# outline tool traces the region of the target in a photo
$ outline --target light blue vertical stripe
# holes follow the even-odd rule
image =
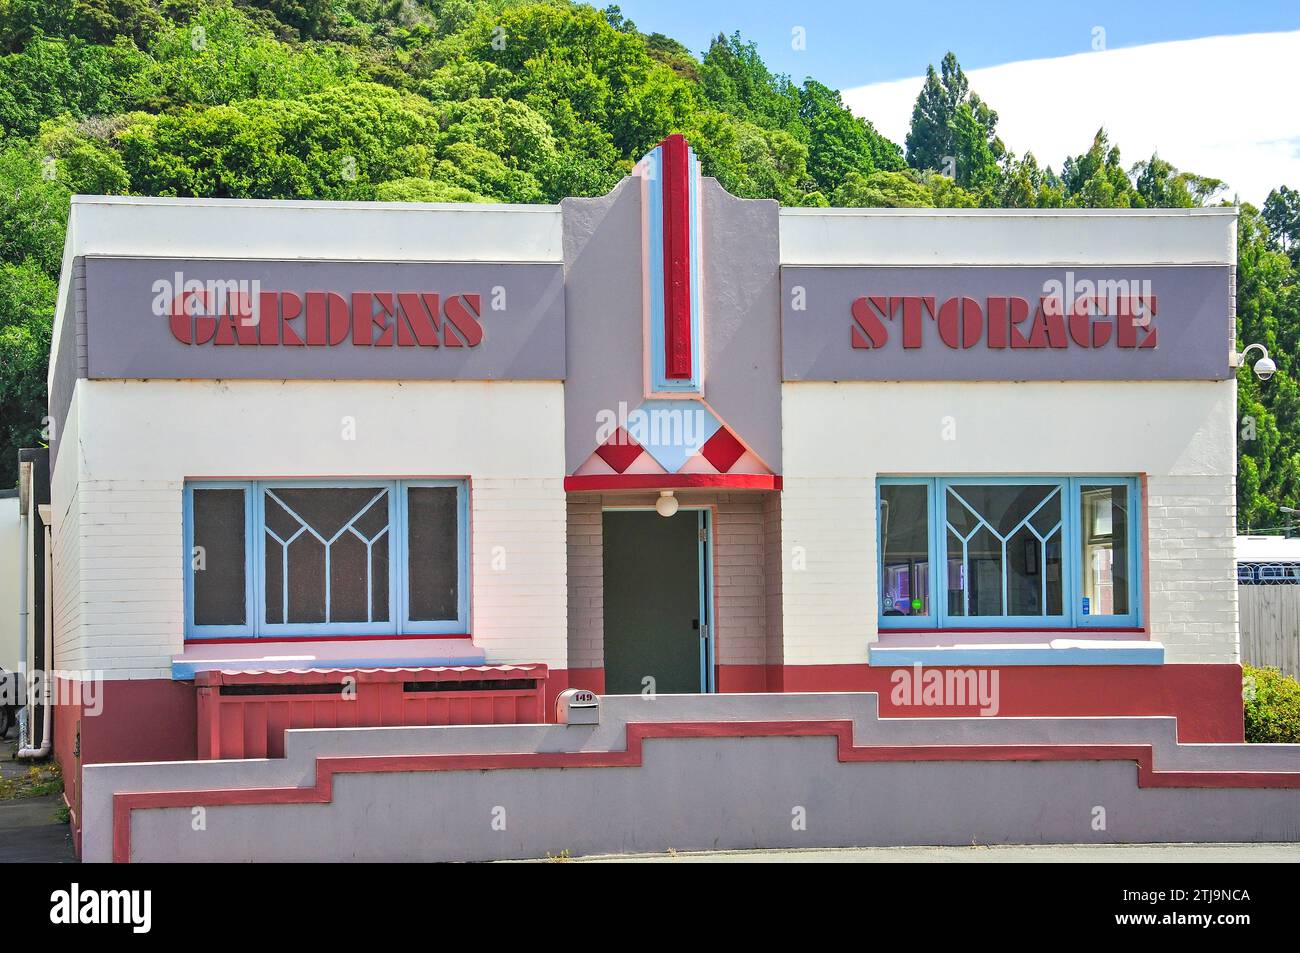
[[[651,372],[653,390],[663,389],[665,381],[665,304],[664,297],[663,218],[663,178],[662,147],[654,149],[647,157],[648,240],[649,244],[647,257],[649,272]]]
[[[690,217],[689,233],[690,241],[691,321],[691,345],[692,375],[689,381],[680,383],[684,391],[700,392],[702,377],[701,357],[702,309],[702,241],[700,211],[700,175],[699,164],[693,151],[688,148],[689,201]]]
[[[668,379],[666,375],[665,302],[664,298],[665,264],[663,252],[664,230],[664,201],[662,147],[658,147],[646,156],[649,169],[647,177],[649,262],[650,306],[651,387],[654,392],[700,393],[702,380],[701,357],[702,300],[701,285],[700,185],[699,164],[692,150],[687,153],[688,182],[688,209],[690,240],[689,261],[691,287],[690,306],[692,376],[688,379]]]

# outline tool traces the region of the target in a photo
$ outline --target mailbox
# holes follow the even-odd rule
[[[589,690],[573,688],[563,691],[557,696],[556,723],[567,725],[598,725],[600,721],[600,705],[599,696]]]

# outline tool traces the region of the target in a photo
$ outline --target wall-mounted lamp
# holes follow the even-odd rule
[[[1266,348],[1260,344],[1251,344],[1242,351],[1231,355],[1231,366],[1239,368],[1244,365],[1247,356],[1253,349],[1259,349],[1263,355],[1253,366],[1254,373],[1262,381],[1266,381],[1271,378],[1276,371],[1276,364],[1269,356]]]
[[[665,490],[660,492],[660,495],[655,504],[655,509],[658,514],[663,517],[670,517],[676,514],[679,508],[679,501],[675,496],[673,490]]]

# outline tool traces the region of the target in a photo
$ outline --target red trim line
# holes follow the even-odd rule
[[[136,810],[200,807],[331,803],[333,776],[343,774],[448,771],[622,767],[642,767],[644,740],[734,737],[834,737],[837,741],[837,760],[841,763],[872,762],[1009,762],[1132,761],[1136,763],[1138,788],[1281,789],[1300,788],[1300,772],[1192,771],[1156,771],[1151,744],[1035,745],[945,745],[855,746],[851,720],[758,722],[630,723],[626,726],[626,750],[602,752],[532,752],[528,753],[338,757],[316,759],[316,781],[313,787],[251,788],[204,791],[126,792],[113,795],[113,862],[131,862],[131,813]]]
[[[414,681],[468,681],[528,679],[545,680],[549,675],[548,667],[541,663],[517,665],[470,664],[466,665],[331,669],[313,668],[290,670],[232,668],[203,670],[195,673],[195,683],[200,688],[213,685],[256,684],[278,685],[306,683],[341,683],[346,679],[354,679],[359,683],[384,683]]]
[[[564,490],[571,492],[586,492],[610,490],[633,490],[700,489],[771,490],[782,490],[782,476],[767,474],[594,474],[564,477]]]
[[[940,635],[957,633],[964,634],[1004,634],[1008,635],[1033,634],[1095,634],[1102,638],[1108,634],[1143,634],[1147,631],[1141,627],[1086,627],[1059,628],[1030,626],[1021,628],[1003,626],[1001,627],[952,627],[944,628],[922,627],[907,627],[880,629],[878,634],[885,636],[892,634],[931,634]]]
[[[282,642],[304,643],[344,641],[354,642],[373,641],[437,640],[448,639],[473,639],[469,633],[461,634],[438,634],[422,635],[414,634],[392,635],[350,635],[250,637],[192,638],[183,640],[185,646],[197,646],[219,644],[270,644]]]
[[[692,373],[690,244],[689,156],[685,138],[679,134],[669,135],[662,143],[663,189],[663,231],[665,376],[671,380],[691,379]]]

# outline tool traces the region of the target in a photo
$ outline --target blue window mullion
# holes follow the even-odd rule
[[[438,633],[467,632],[470,594],[468,487],[463,479],[435,479],[427,480],[373,480],[335,481],[321,480],[195,481],[182,487],[183,521],[182,529],[185,613],[184,628],[186,637],[287,637],[329,633],[366,635],[379,634],[406,634],[417,629]],[[367,555],[368,621],[357,623],[322,622],[318,623],[268,622],[266,606],[266,569],[268,564],[265,493],[270,486],[330,487],[368,487],[387,493],[387,531],[377,540],[364,539]],[[241,489],[244,499],[244,598],[245,624],[201,627],[194,624],[193,515],[194,490],[204,488]],[[456,619],[413,623],[409,619],[408,514],[406,489],[411,486],[451,486],[456,492],[456,573],[458,593]],[[388,588],[387,619],[375,621],[374,547],[380,539],[388,546]],[[333,618],[331,583],[328,573],[330,553],[326,546],[326,619]],[[288,601],[289,579],[283,569],[282,605]]]
[[[254,482],[250,484],[253,501],[249,509],[253,511],[253,522],[256,532],[256,544],[253,548],[250,564],[254,567],[254,578],[256,582],[254,590],[255,609],[254,622],[255,626],[254,637],[260,637],[266,624],[265,613],[266,600],[264,568],[266,561],[266,537],[264,516],[263,488],[261,482]],[[287,579],[283,583],[287,588]]]
[[[245,545],[246,620],[254,637],[258,636],[261,628],[257,594],[260,587],[262,559],[257,538],[261,521],[255,515],[256,500],[260,499],[257,482],[247,484],[245,491],[245,516],[246,522]]]
[[[1080,538],[1078,534],[1081,523],[1081,504],[1078,478],[1070,478],[1067,482],[1068,499],[1062,509],[1064,520],[1062,531],[1062,558],[1061,563],[1063,575],[1062,597],[1067,607],[1066,617],[1071,627],[1079,628],[1082,615],[1081,592],[1081,578],[1079,574],[1080,552]]]
[[[903,628],[934,628],[938,626],[938,606],[935,600],[941,575],[934,556],[936,549],[936,539],[941,539],[936,528],[936,520],[934,479],[926,477],[881,477],[877,482],[875,501],[876,512],[877,588],[876,596],[878,629]],[[883,494],[881,489],[886,486],[920,486],[926,489],[926,511],[928,523],[927,544],[927,581],[930,598],[930,610],[926,616],[884,617],[880,607],[885,588],[883,555],[884,551]]]
[[[327,541],[322,544],[324,552],[324,604],[325,624],[330,624],[332,612],[331,595],[332,584],[331,573],[332,542]],[[287,585],[285,589],[287,594]],[[368,610],[368,618],[370,613]]]
[[[237,637],[248,635],[254,629],[254,617],[251,613],[256,580],[247,556],[252,536],[252,516],[250,510],[250,484],[246,481],[215,481],[185,484],[182,495],[183,509],[182,519],[184,612],[183,633],[185,638]],[[194,619],[194,590],[195,582],[193,561],[194,539],[194,493],[196,489],[236,489],[244,493],[244,539],[245,543],[244,604],[245,624],[197,625]]]
[[[1014,616],[1006,614],[1008,589],[1007,574],[1007,558],[1004,553],[1002,565],[1003,614],[995,616],[970,615],[968,599],[971,578],[964,554],[963,557],[964,585],[962,589],[963,604],[967,611],[965,615],[955,617],[949,613],[946,597],[942,606],[941,626],[966,626],[984,628],[1060,628],[1069,617],[1069,612],[1063,607],[1062,615]],[[1067,478],[1032,476],[990,476],[965,475],[936,478],[939,491],[946,503],[949,489],[958,492],[963,485],[1033,485],[1054,487],[1061,497],[1062,533],[1064,537],[1068,520]],[[993,535],[1003,543],[1001,536],[988,524]],[[977,516],[987,524],[985,513]],[[963,554],[967,548],[963,541]]]
[[[193,513],[193,486],[186,485],[183,490],[183,524],[182,557],[185,608],[184,625],[184,633],[186,637],[193,635],[196,624],[194,620],[195,608],[194,589],[195,585],[194,572]]]
[[[946,597],[948,570],[946,555],[946,524],[944,518],[945,510],[941,500],[936,478],[930,478],[925,481],[927,487],[931,545],[930,560],[930,612],[927,618],[928,627],[936,628],[940,627],[940,616]]]
[[[1142,584],[1141,572],[1142,554],[1140,550],[1141,536],[1138,523],[1142,519],[1144,503],[1140,495],[1139,480],[1134,477],[1093,476],[1073,478],[1072,494],[1075,498],[1076,542],[1081,545],[1085,531],[1082,512],[1081,491],[1084,485],[1123,487],[1125,492],[1127,556],[1126,562],[1129,610],[1126,614],[1106,616],[1082,616],[1082,573],[1088,569],[1082,565],[1081,554],[1076,554],[1076,562],[1069,581],[1077,587],[1075,598],[1076,626],[1083,628],[1135,627],[1143,625]]]
[[[1144,607],[1143,602],[1144,588],[1141,584],[1141,570],[1143,553],[1141,549],[1143,540],[1139,525],[1145,514],[1145,500],[1141,498],[1142,488],[1138,479],[1132,478],[1129,487],[1130,565],[1129,569],[1130,607],[1134,626],[1142,625],[1144,618]]]
[[[469,625],[468,609],[470,602],[470,593],[471,579],[469,561],[469,541],[470,519],[468,485],[462,481],[457,483],[458,504],[458,536],[457,543],[459,564],[458,569],[458,621],[462,631],[468,631]]]
[[[1098,476],[1047,477],[1043,476],[962,476],[950,477],[880,477],[877,481],[877,579],[879,592],[884,593],[884,531],[882,515],[883,487],[891,485],[926,485],[929,526],[929,585],[932,611],[927,617],[886,618],[877,599],[878,628],[966,626],[1020,628],[1112,628],[1142,625],[1143,614],[1141,517],[1144,507],[1136,477]],[[1040,600],[1045,613],[1038,616],[952,616],[948,610],[947,500],[950,489],[989,483],[1008,484],[1032,484],[1055,487],[1060,499],[1061,516],[1059,530],[1062,612],[1058,615],[1045,615],[1049,590],[1047,548],[1054,534],[1048,533],[1039,541]],[[1125,615],[1082,615],[1083,563],[1084,522],[1080,489],[1085,485],[1124,487],[1127,516],[1127,562],[1122,567],[1126,572],[1130,610]],[[1009,594],[1007,541],[1001,540],[1003,552],[1002,569],[1003,609],[1005,614]],[[967,571],[962,596],[967,596],[970,579]]]
[[[406,629],[405,592],[407,571],[406,542],[406,496],[403,483],[394,480],[389,487],[389,528],[388,532],[389,564],[388,576],[389,610],[397,634],[405,634]]]
[[[464,479],[414,479],[399,482],[398,486],[401,497],[401,509],[398,519],[398,530],[401,536],[400,549],[402,556],[400,588],[400,610],[399,624],[404,632],[438,634],[467,633],[469,626],[468,610],[470,599],[471,570],[469,564],[469,534],[468,485]],[[410,614],[410,593],[408,540],[409,534],[409,490],[418,487],[453,487],[456,494],[457,607],[455,620],[412,620]]]

